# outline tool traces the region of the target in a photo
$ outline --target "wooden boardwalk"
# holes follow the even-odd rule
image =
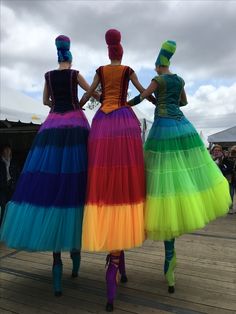
[[[236,213],[217,220],[198,232],[180,237],[176,242],[177,253],[176,286],[176,294],[168,295],[167,288],[163,275],[163,243],[159,242],[146,241],[142,248],[126,252],[127,275],[130,281],[126,284],[119,284],[114,313],[160,313],[195,314],[199,313],[222,314],[231,314],[236,313]],[[50,253],[27,253],[22,251],[10,250],[0,245],[1,252],[0,261],[0,313],[40,314],[105,313],[104,306],[106,301],[104,275],[105,277],[105,254],[98,254],[82,253],[81,269],[79,278],[74,279],[70,278],[71,266],[69,254],[63,253],[64,272],[63,277],[63,296],[59,298],[54,297],[52,291],[51,267],[52,257]]]

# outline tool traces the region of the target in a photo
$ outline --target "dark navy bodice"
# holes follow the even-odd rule
[[[77,90],[77,76],[79,72],[75,70],[69,69],[62,70],[56,70],[50,71],[45,74],[45,78],[47,83],[48,88],[50,97],[53,105],[51,112],[64,112],[79,109],[79,104]]]

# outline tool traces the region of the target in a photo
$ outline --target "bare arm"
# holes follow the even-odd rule
[[[157,84],[158,85],[156,81],[152,80],[150,84],[147,89],[142,92],[140,96],[141,96],[142,99],[149,97],[157,88]]]
[[[156,90],[157,86],[157,82],[153,81],[151,83],[146,90],[145,90],[139,95],[130,100],[128,103],[130,106],[134,106],[138,104],[145,98],[151,102],[155,105],[156,103],[156,98],[151,94]]]
[[[78,73],[77,80],[78,83],[80,87],[86,91],[88,91],[90,87],[90,86],[81,74]],[[95,99],[99,101],[100,97],[100,94],[96,91],[95,90],[92,94],[92,95]]]
[[[52,100],[51,102],[50,97],[46,81],[45,80],[43,95],[43,104],[46,106],[52,107]]]
[[[130,75],[130,79],[133,84],[137,90],[141,93],[146,89],[141,85],[135,72],[134,72]]]
[[[80,107],[83,107],[89,99],[92,96],[100,81],[99,76],[96,74],[95,73],[94,79],[91,85],[87,91],[83,96],[80,101]]]
[[[186,93],[184,89],[183,87],[180,98],[179,106],[184,106],[188,104]]]
[[[88,91],[90,87],[86,80],[84,78],[79,72],[77,76],[77,81],[80,87],[86,91]]]
[[[133,84],[136,88],[141,94],[145,91],[145,88],[141,85],[135,72],[133,72],[130,77],[130,79]],[[152,95],[153,91],[152,93],[151,91],[150,95],[148,95],[144,97],[141,98],[148,98],[146,99],[154,104],[155,104],[156,100]],[[130,103],[129,103],[130,105],[132,104]],[[154,90],[155,90],[154,88],[153,92]]]

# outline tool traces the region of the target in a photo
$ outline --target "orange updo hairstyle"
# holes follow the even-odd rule
[[[121,60],[123,55],[123,49],[121,43],[120,45],[121,38],[121,34],[118,30],[114,29],[111,29],[107,31],[105,35],[105,39],[108,46],[108,51],[109,59],[112,60]]]

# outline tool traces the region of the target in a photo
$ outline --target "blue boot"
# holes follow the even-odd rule
[[[74,249],[70,252],[70,256],[72,260],[72,266],[73,264],[72,269],[72,278],[78,277],[78,274],[80,266],[81,259],[81,255],[79,250]]]
[[[168,292],[170,293],[174,293],[175,291],[175,277],[174,272],[176,265],[176,254],[174,246],[175,239],[173,239],[169,241],[164,241],[165,251],[165,255],[164,272],[168,285]]]
[[[61,259],[61,254],[59,253],[53,253],[54,262],[53,264],[52,271],[53,281],[54,295],[58,297],[62,295],[62,289],[61,285],[62,277],[63,265]]]

